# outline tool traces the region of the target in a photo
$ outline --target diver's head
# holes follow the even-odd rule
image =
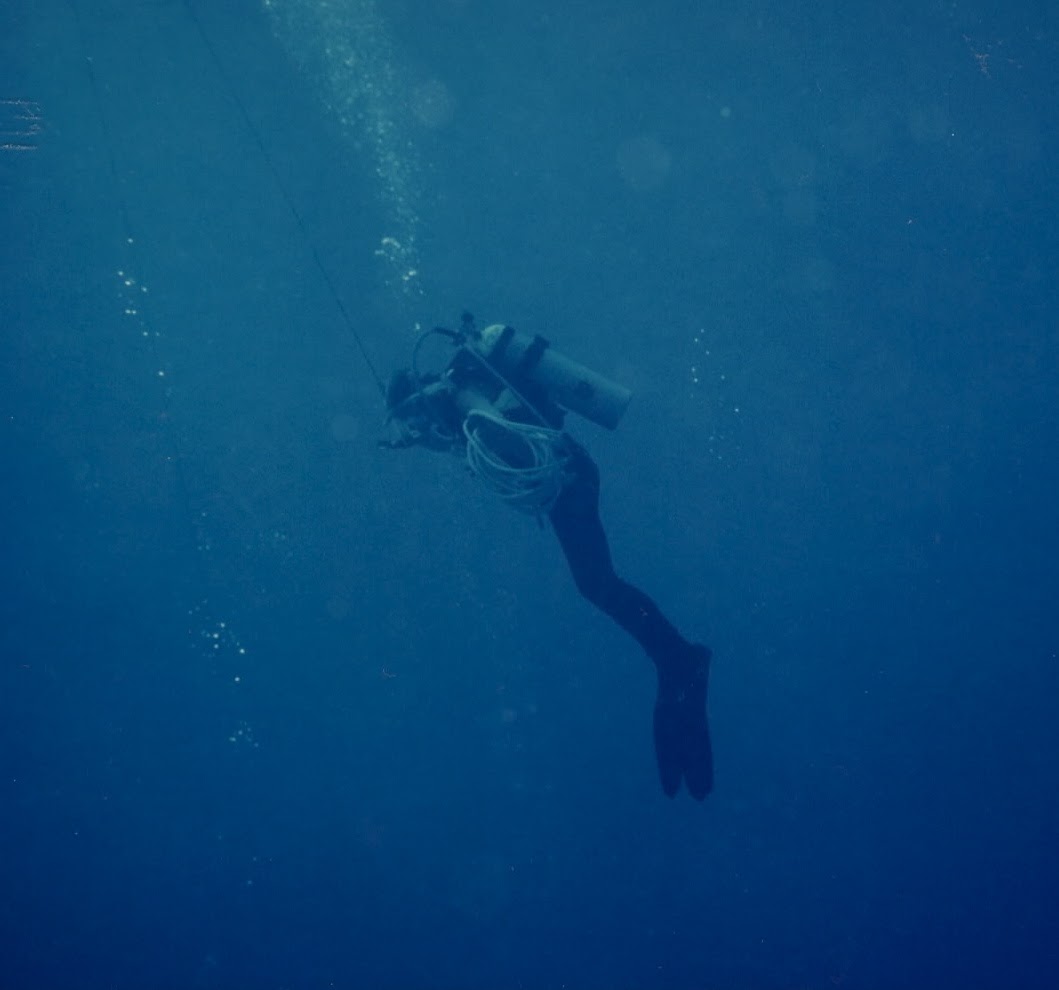
[[[414,373],[409,369],[401,369],[394,372],[390,377],[386,391],[386,404],[389,411],[393,411],[415,393],[420,390],[420,385]]]

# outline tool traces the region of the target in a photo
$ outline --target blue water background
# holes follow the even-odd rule
[[[0,583],[0,988],[604,988],[1055,987],[1059,966],[1057,523],[1057,13],[1045,4],[520,2],[332,2],[343,36],[279,30],[260,3],[44,1],[0,8],[1,118],[29,149],[0,151]],[[577,596],[550,533],[499,505],[448,458],[377,450],[382,403],[351,331],[360,334],[381,374],[407,360],[416,324],[452,323],[462,309],[536,333],[636,392],[616,433],[570,420],[603,469],[603,514],[620,572],[646,587],[689,637],[711,643],[716,790],[704,805],[661,795],[649,740],[654,674],[637,647]],[[346,120],[329,77],[328,45],[345,39],[358,52]],[[377,252],[398,239],[417,273]],[[325,4],[276,0],[307,19]]]

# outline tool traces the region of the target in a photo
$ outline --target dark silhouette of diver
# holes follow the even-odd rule
[[[600,483],[598,468],[585,449],[561,429],[566,411],[572,411],[613,430],[630,400],[630,392],[551,350],[543,337],[529,337],[499,324],[478,331],[470,314],[464,313],[459,332],[438,327],[422,335],[414,348],[411,368],[393,374],[387,392],[389,438],[379,444],[388,448],[423,446],[464,456],[472,472],[511,505],[550,520],[580,594],[634,637],[655,664],[659,682],[652,729],[663,792],[674,797],[683,779],[690,794],[700,801],[711,791],[713,780],[712,753],[707,720],[707,690],[711,652],[708,647],[686,641],[649,596],[616,575],[598,511]],[[420,347],[431,336],[441,336],[452,342],[456,352],[442,374],[421,374],[417,366]]]

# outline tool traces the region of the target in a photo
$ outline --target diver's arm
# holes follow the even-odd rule
[[[457,389],[445,378],[441,378],[412,393],[392,406],[384,427],[391,437],[379,440],[379,446],[388,449],[403,449],[415,446],[422,446],[439,451],[448,451],[462,442],[462,426],[463,416],[455,400]]]

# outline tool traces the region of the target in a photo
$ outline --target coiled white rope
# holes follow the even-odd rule
[[[481,410],[471,410],[463,423],[463,431],[467,441],[466,458],[471,471],[491,490],[514,508],[536,515],[547,512],[558,497],[566,481],[565,469],[568,459],[563,452],[563,433],[548,427],[513,422],[493,413]],[[527,462],[522,466],[513,466],[497,447],[495,437],[516,441]],[[490,444],[488,433],[494,431],[494,442]]]

